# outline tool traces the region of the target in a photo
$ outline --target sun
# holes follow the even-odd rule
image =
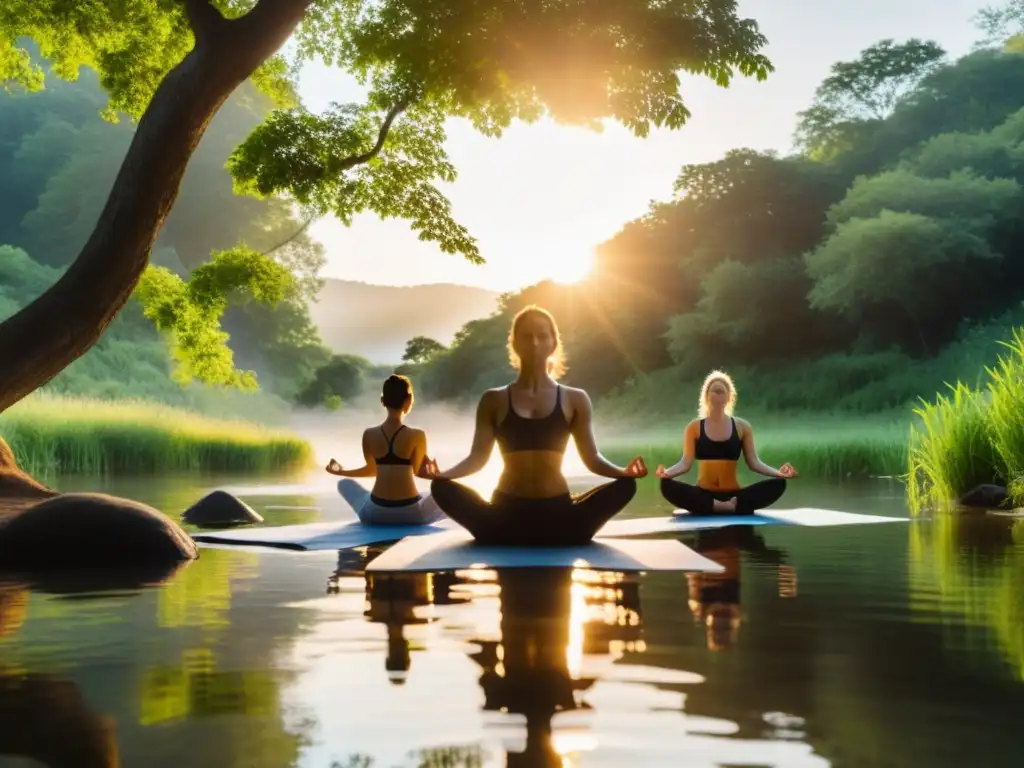
[[[569,285],[582,282],[589,277],[594,265],[594,252],[590,249],[560,251],[549,257],[545,266],[552,280],[556,283],[563,285]]]

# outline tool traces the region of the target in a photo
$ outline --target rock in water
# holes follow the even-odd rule
[[[44,498],[56,496],[57,492],[50,489],[35,480],[19,468],[12,450],[3,438],[0,438],[0,498]]]
[[[217,490],[202,498],[181,515],[184,522],[202,527],[225,527],[229,526],[263,522],[263,518],[247,504],[240,499],[225,491]]]
[[[1008,492],[1006,488],[995,484],[982,484],[967,492],[957,500],[958,504],[965,507],[981,509],[997,509],[1003,507],[1008,499]]]
[[[152,567],[198,558],[196,544],[178,525],[155,509],[135,501],[102,494],[84,493],[68,493],[36,504],[22,511],[0,526],[0,571],[26,571],[84,568],[117,568]]]

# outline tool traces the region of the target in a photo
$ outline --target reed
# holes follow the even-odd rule
[[[938,394],[933,402],[924,401],[916,411],[920,421],[911,431],[908,458],[909,500],[914,511],[942,509],[951,506],[958,497],[980,484],[995,483],[1006,485],[1015,503],[1024,504],[1024,329],[1014,329],[1012,341],[1000,343],[1007,350],[993,367],[986,367],[987,380],[981,387],[974,389],[960,382],[949,386],[951,395]]]
[[[313,454],[310,444],[287,432],[236,419],[215,419],[177,408],[144,401],[106,401],[40,394],[33,394],[0,416],[0,434],[10,445],[22,469],[37,477],[73,474],[114,474],[186,471],[247,472],[277,471],[309,465]]]

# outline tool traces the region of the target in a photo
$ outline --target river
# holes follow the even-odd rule
[[[137,593],[66,597],[0,587],[0,753],[33,752],[43,765],[229,768],[396,768],[400,766],[957,766],[1024,766],[1019,720],[1024,702],[1024,536],[1013,518],[982,516],[968,519],[825,528],[759,527],[734,536],[683,540],[717,558],[739,558],[738,603],[700,604],[700,577],[677,573],[636,576],[521,571],[367,579],[360,554],[206,550],[167,585]],[[325,475],[256,482],[240,478],[181,476],[129,479],[67,478],[58,487],[107,491],[141,499],[174,516],[214,487],[236,491],[274,524],[352,517]],[[800,479],[778,506],[815,506],[905,516],[901,486],[891,481],[827,486]],[[648,480],[626,516],[664,512],[653,478]],[[0,765],[40,765],[7,755]]]

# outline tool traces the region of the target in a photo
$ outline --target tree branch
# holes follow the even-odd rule
[[[366,163],[382,151],[394,121],[401,114],[410,107],[414,100],[412,96],[406,96],[394,105],[387,113],[380,127],[377,140],[371,149],[363,153],[346,157],[334,163],[329,162],[326,175],[335,176],[353,167]],[[271,254],[292,242],[306,232],[316,217],[309,217],[293,234],[264,252],[264,256]]]
[[[327,175],[332,176],[339,174],[357,165],[364,164],[380,153],[383,148],[394,121],[403,112],[414,102],[411,95],[403,98],[388,111],[378,133],[377,141],[371,149],[363,153],[349,156],[334,162],[328,161],[327,168]]]
[[[139,123],[96,226],[78,256],[59,280],[38,298],[0,325],[0,413],[50,380],[94,345],[129,299],[149,261],[150,250],[177,196],[186,167],[214,115],[234,90],[289,38],[313,0],[261,0],[253,10],[236,20],[215,22],[231,34],[217,32],[218,45],[197,46],[161,81]],[[185,0],[191,20],[211,17],[209,2]]]
[[[254,69],[286,42],[314,0],[259,0],[253,8],[243,16],[228,21],[233,33],[233,40],[237,43],[235,53],[246,61],[246,66]],[[259,41],[259,45],[254,48],[251,41]]]
[[[195,37],[197,47],[216,37],[219,31],[225,28],[227,21],[212,3],[212,0],[184,0],[186,15]]]
[[[303,224],[292,234],[282,241],[262,253],[262,255],[267,256],[282,248],[295,240],[308,230],[315,218],[312,216],[305,220]]]

